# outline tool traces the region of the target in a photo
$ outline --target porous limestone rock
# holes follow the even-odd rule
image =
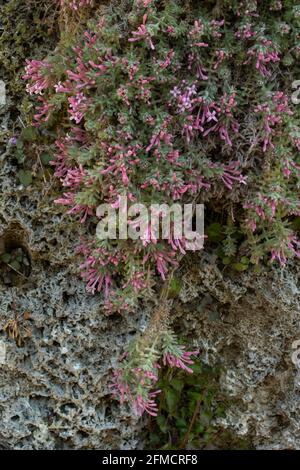
[[[17,167],[11,158],[7,157],[1,161],[0,176],[1,199],[0,206],[0,247],[3,253],[8,247],[21,246],[27,252],[31,265],[30,276],[18,276],[14,285],[6,284],[0,276],[0,340],[1,344],[0,373],[0,448],[25,449],[131,449],[137,447],[140,425],[136,417],[111,397],[109,387],[112,372],[124,347],[136,331],[143,328],[146,319],[141,315],[106,317],[99,307],[99,297],[86,293],[84,282],[78,276],[78,262],[75,258],[75,248],[80,236],[80,228],[53,203],[54,198],[50,190],[51,183],[42,190],[31,184],[27,189],[20,186],[16,176]],[[17,322],[21,334],[30,332],[20,346],[2,330],[11,321]]]
[[[27,449],[119,449],[132,449],[141,446],[141,422],[111,397],[109,387],[111,374],[124,347],[137,332],[144,330],[150,312],[145,308],[132,315],[107,317],[99,306],[99,298],[86,293],[84,283],[79,277],[75,249],[81,234],[80,226],[53,203],[55,182],[51,179],[46,183],[37,179],[27,188],[21,187],[17,177],[18,165],[4,148],[0,160],[0,255],[9,247],[22,247],[30,261],[30,272],[28,276],[17,276],[12,286],[0,276],[0,448]],[[285,269],[265,268],[259,275],[252,271],[235,274],[228,268],[219,269],[216,258],[203,252],[191,255],[191,259],[181,269],[182,286],[179,299],[172,314],[177,332],[184,337],[189,335],[200,349],[202,360],[210,365],[221,364],[223,369],[220,386],[233,400],[221,425],[250,440],[256,449],[300,449],[300,371],[292,361],[293,342],[300,338],[300,318],[299,265],[292,263]],[[11,321],[17,322],[21,333],[27,336],[20,347],[2,330]],[[4,114],[1,129],[7,128],[10,119]]]
[[[228,269],[219,270],[215,258],[201,253],[196,260],[194,254],[192,266],[186,268],[183,277],[180,298],[181,302],[177,305],[175,322],[182,331],[188,330],[201,352],[202,359],[210,365],[220,364],[223,369],[220,386],[233,401],[227,412],[226,418],[221,420],[221,424],[240,435],[249,438],[256,449],[300,449],[300,360],[298,365],[292,359],[294,341],[300,338],[300,314],[299,263],[291,263],[284,269],[273,267],[263,269],[259,275],[252,271],[236,274]]]
[[[99,298],[86,293],[83,281],[79,279],[75,247],[80,236],[80,228],[54,204],[50,189],[52,182],[42,190],[32,186],[25,189],[19,186],[16,176],[17,166],[8,158],[2,161],[0,172],[1,201],[0,210],[0,241],[7,240],[26,249],[32,265],[30,275],[12,287],[0,281],[0,328],[17,317],[20,328],[29,328],[31,335],[20,347],[2,331],[0,335],[1,344],[0,379],[0,447],[17,449],[72,448],[131,449],[140,446],[141,424],[130,412],[111,398],[108,386],[112,371],[124,347],[135,333],[144,329],[149,314],[142,311],[128,316],[106,317],[99,307]],[[200,253],[193,256],[191,266],[188,262],[182,270],[182,287],[174,315],[175,328],[185,336],[189,332],[200,349],[202,359],[210,365],[221,364],[223,368],[220,387],[235,401],[220,424],[239,435],[249,437],[257,449],[300,449],[300,372],[292,361],[292,343],[300,337],[300,326],[299,266],[292,264],[285,269],[266,268],[259,275],[252,272],[234,274],[228,269],[221,271],[213,257]]]

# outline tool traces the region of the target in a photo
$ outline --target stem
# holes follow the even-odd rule
[[[168,298],[169,293],[170,289],[170,285],[175,271],[174,267],[167,280],[163,286],[160,295],[158,302],[158,308],[154,312],[149,325],[145,332],[145,337],[152,341],[154,336],[157,336],[157,332],[165,328],[168,323],[169,314],[173,301]]]
[[[198,414],[199,414],[201,402],[203,400],[201,399],[202,398],[198,399],[196,404],[192,419],[188,429],[180,446],[180,449],[184,449],[185,448],[188,441],[189,437],[194,425]]]

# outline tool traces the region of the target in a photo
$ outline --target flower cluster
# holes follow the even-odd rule
[[[51,56],[42,61],[27,61],[24,78],[35,105],[34,122],[53,151],[52,166],[62,188],[62,194],[55,202],[64,206],[86,229],[76,253],[82,258],[80,268],[89,292],[100,296],[105,314],[122,313],[135,309],[139,299],[149,298],[161,280],[165,282],[187,251],[187,241],[172,234],[164,240],[152,232],[149,223],[139,238],[127,240],[117,236],[104,240],[97,237],[96,225],[100,217],[97,209],[100,204],[121,211],[121,200],[124,195],[132,203],[167,205],[196,202],[209,204],[209,212],[228,221],[227,243],[235,225],[243,240],[239,249],[255,263],[268,260],[284,265],[291,257],[299,257],[299,241],[293,223],[300,214],[299,196],[300,150],[299,120],[289,100],[291,85],[290,71],[300,56],[298,41],[300,32],[299,16],[281,2],[260,2],[245,0],[222,2],[222,8],[207,8],[207,2],[182,1],[162,2],[154,0],[113,1],[96,11],[82,32],[63,39]],[[111,391],[123,401],[130,401],[136,413],[158,414],[156,405],[158,370],[164,365],[190,371],[196,351],[186,351],[164,325],[154,336],[135,340],[115,373]],[[93,5],[91,0],[60,0],[66,14]],[[277,34],[287,17],[290,21],[288,34]],[[133,231],[137,225],[137,220],[132,216],[127,224]],[[86,8],[80,27],[90,10]]]
[[[42,94],[43,90],[49,89],[51,85],[51,75],[52,67],[50,63],[46,61],[30,60],[26,60],[25,74],[24,74],[23,78],[28,81],[26,88],[27,92],[31,94]]]
[[[263,144],[263,150],[264,152],[270,147],[274,149],[274,145],[272,142],[272,136],[276,134],[276,130],[283,122],[285,116],[289,116],[293,115],[293,113],[289,106],[287,94],[286,96],[283,92],[277,92],[273,94],[270,101],[265,103],[257,105],[254,109],[254,112],[262,116],[263,124],[262,138]]]
[[[178,344],[178,341],[174,334],[168,329],[164,329],[157,334],[154,343],[149,347],[148,343],[143,343],[143,338],[137,338],[130,346],[129,350],[121,359],[119,367],[114,370],[111,386],[112,393],[121,403],[128,402],[132,407],[135,413],[140,416],[145,412],[152,416],[157,416],[158,410],[155,398],[161,391],[155,387],[158,380],[158,373],[162,365],[172,368],[178,368],[190,373],[194,373],[191,367],[194,363],[194,359],[199,353],[199,351],[186,351],[184,346]]]
[[[249,49],[247,53],[248,57],[247,61],[244,62],[247,64],[254,58],[255,62],[255,66],[262,76],[267,77],[271,75],[271,72],[268,67],[269,64],[279,62],[280,60],[279,54],[275,45],[272,41],[265,39],[262,40]]]
[[[243,82],[223,80],[227,73],[230,60],[240,69],[240,76],[261,74],[263,83],[269,80],[271,63],[273,73],[280,64],[279,47],[276,42],[255,26],[255,18],[260,17],[256,6],[237,9],[235,21],[231,19],[234,35],[226,37],[224,30],[230,17],[212,18],[199,6],[194,6],[194,18],[186,20],[184,28],[181,19],[184,7],[176,3],[162,6],[158,1],[136,1],[125,10],[120,6],[93,20],[80,39],[75,39],[73,47],[59,53],[63,60],[55,56],[41,61],[27,61],[25,76],[29,93],[38,95],[34,125],[42,127],[50,123],[57,133],[56,145],[57,151],[53,159],[55,174],[61,181],[65,193],[55,201],[68,207],[68,212],[85,224],[95,217],[97,206],[104,202],[117,209],[121,195],[126,195],[131,202],[149,201],[159,204],[171,204],[175,201],[207,200],[219,193],[226,208],[237,200],[246,213],[241,219],[241,227],[253,234],[263,225],[284,214],[299,214],[292,188],[299,176],[299,164],[291,148],[297,146],[297,137],[286,142],[294,116],[286,93],[279,89],[270,93],[262,87],[257,101],[256,92],[245,101]],[[80,266],[90,292],[103,292],[106,311],[119,311],[124,306],[130,307],[155,281],[156,273],[165,279],[170,268],[176,266],[181,256],[185,254],[185,240],[172,237],[163,241],[151,236],[151,229],[140,240],[104,242],[88,235],[78,252],[86,258]],[[256,191],[255,178],[263,168],[263,154],[273,152],[273,176],[279,170],[282,176],[279,188],[269,178],[264,191]],[[262,158],[253,172],[246,155],[262,151]],[[252,140],[247,131],[248,122],[256,122],[256,136]],[[247,197],[243,199],[243,188],[248,188]],[[271,248],[267,248],[271,259],[275,259]],[[123,24],[125,17],[129,19],[126,29]],[[83,2],[76,2],[77,7],[83,6]]]

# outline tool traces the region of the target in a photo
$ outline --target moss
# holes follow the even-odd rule
[[[41,0],[10,0],[5,2],[1,8],[0,41],[0,67],[2,78],[6,81],[8,92],[11,96],[20,98],[24,91],[24,83],[21,78],[25,61],[29,57],[43,58],[52,47],[57,38],[57,23],[56,21],[57,13],[54,0],[50,0],[46,2]]]

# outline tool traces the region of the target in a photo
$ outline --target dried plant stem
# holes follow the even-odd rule
[[[189,439],[190,434],[192,430],[198,415],[200,411],[200,407],[201,405],[202,399],[198,399],[195,407],[191,422],[190,423],[189,427],[186,433],[180,446],[180,449],[185,449]]]
[[[173,303],[173,299],[169,299],[170,286],[176,269],[174,268],[170,273],[165,283],[162,288],[158,301],[158,306],[156,307],[152,316],[148,327],[143,335],[146,343],[152,342],[155,337],[157,337],[157,332],[165,330],[167,328],[169,321],[169,314]]]

